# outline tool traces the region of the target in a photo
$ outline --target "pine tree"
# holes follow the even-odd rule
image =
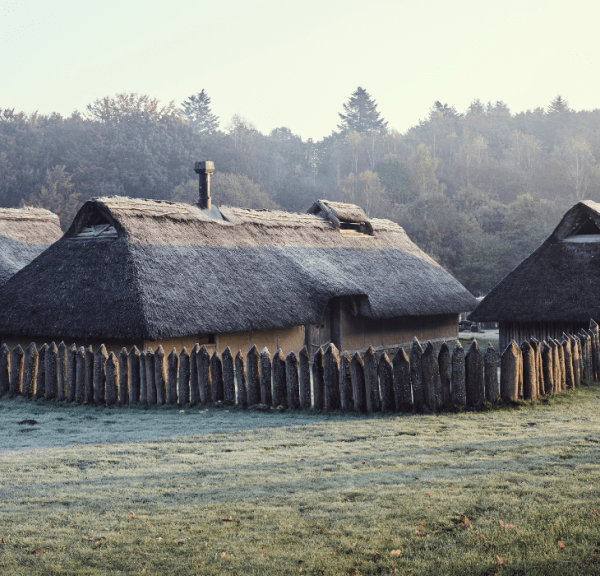
[[[341,121],[337,128],[343,133],[353,132],[364,133],[364,132],[386,130],[388,122],[381,118],[377,108],[377,104],[363,87],[358,87],[356,91],[352,94],[347,104],[343,104],[344,113],[339,113]]]
[[[557,95],[551,102],[548,107],[548,114],[558,114],[570,111],[569,110],[568,102],[559,95]]]
[[[210,106],[211,99],[206,93],[204,89],[199,93],[191,96],[181,104],[183,115],[190,123],[196,132],[202,135],[213,133],[219,128],[219,118],[212,113]]]

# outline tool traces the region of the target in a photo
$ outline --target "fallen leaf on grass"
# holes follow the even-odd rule
[[[221,554],[221,558],[225,558],[226,556],[226,552],[222,552]]]
[[[131,520],[135,519],[135,513],[132,513],[130,517],[127,519]]]
[[[597,513],[596,509],[592,509],[591,514],[591,516],[595,517],[598,516],[598,511]]]
[[[395,550],[391,550],[390,553],[391,556],[400,556],[400,555],[402,551],[399,549]]]
[[[42,551],[37,550],[39,551],[35,551],[30,554],[35,555],[41,555],[46,554],[46,551],[40,550]]]
[[[472,524],[468,517],[464,516],[464,518],[463,522],[459,523],[458,526],[466,528],[468,530],[472,529]]]
[[[558,546],[561,550],[564,549],[565,549],[565,544],[561,541],[559,540],[557,544],[558,544]]]
[[[177,544],[179,545],[183,545],[185,542],[189,540],[189,538],[184,538],[186,539],[182,539],[178,540]]]
[[[221,520],[224,522],[231,522],[232,520],[232,516],[228,517],[230,518],[222,518]]]
[[[337,533],[341,536],[343,536],[343,534],[338,528]]]
[[[381,558],[381,554],[379,552],[375,551],[374,550],[374,555],[376,559],[380,559]]]
[[[497,555],[496,554],[497,561],[495,565],[498,566],[503,566],[505,563],[505,561]]]

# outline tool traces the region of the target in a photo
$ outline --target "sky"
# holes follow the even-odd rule
[[[513,113],[546,106],[559,93],[575,110],[600,108],[600,43],[598,39],[599,3],[588,1],[506,0],[502,2],[409,0],[305,0],[296,3],[277,0],[160,1],[108,0],[98,3],[67,0],[0,2],[0,109],[68,115],[99,98],[127,91],[151,95],[165,104],[173,100],[177,104],[204,89],[211,98],[212,109],[225,129],[234,114],[242,115],[264,133],[285,125],[304,139],[319,140],[336,129],[343,105],[358,86],[364,87],[378,103],[378,110],[394,129],[403,132],[426,117],[436,99],[464,111],[476,97],[485,102],[503,100]]]

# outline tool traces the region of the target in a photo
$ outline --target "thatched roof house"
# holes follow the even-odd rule
[[[0,208],[0,285],[4,284],[7,280],[62,236],[58,216],[47,210],[36,208],[27,207],[18,209],[12,208]]]
[[[305,338],[305,325],[318,325],[318,331],[307,331],[306,339],[313,343],[329,329],[329,338],[343,348],[358,349],[372,344],[387,345],[411,340],[413,335],[427,338],[456,337],[458,312],[475,308],[476,300],[462,285],[410,241],[403,229],[391,221],[368,219],[359,207],[319,200],[306,214],[221,207],[218,221],[200,207],[163,201],[107,197],[86,201],[64,236],[33,261],[0,290],[0,334],[7,338],[86,342],[110,341],[146,347],[150,342],[173,346],[201,341],[222,349],[227,345],[243,350],[250,342],[299,351]]]
[[[600,204],[590,201],[582,201],[573,206],[565,215],[550,237],[535,251],[511,272],[487,295],[468,318],[475,321],[498,321],[500,325],[500,345],[503,349],[513,338],[519,342],[532,337],[542,339],[548,336],[559,338],[563,332],[571,334],[589,326],[590,318],[600,319],[600,300],[598,296],[600,283]]]

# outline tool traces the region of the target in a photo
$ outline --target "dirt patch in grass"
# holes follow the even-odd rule
[[[600,546],[600,387],[594,386],[563,394],[547,403],[479,413],[391,417],[328,416],[316,414],[246,414],[212,410],[190,414],[176,410],[130,411],[77,407],[45,407],[20,404],[31,413],[14,416],[7,402],[0,402],[5,451],[0,455],[0,573],[13,574],[138,574],[372,574],[598,574]],[[47,434],[47,445],[14,448],[21,429],[39,430],[38,445]],[[107,440],[100,444],[59,445],[67,433],[56,433],[59,426],[70,432],[70,439],[86,442],[106,428]],[[18,424],[27,418],[39,421],[35,426]],[[119,418],[128,411],[127,423]]]

